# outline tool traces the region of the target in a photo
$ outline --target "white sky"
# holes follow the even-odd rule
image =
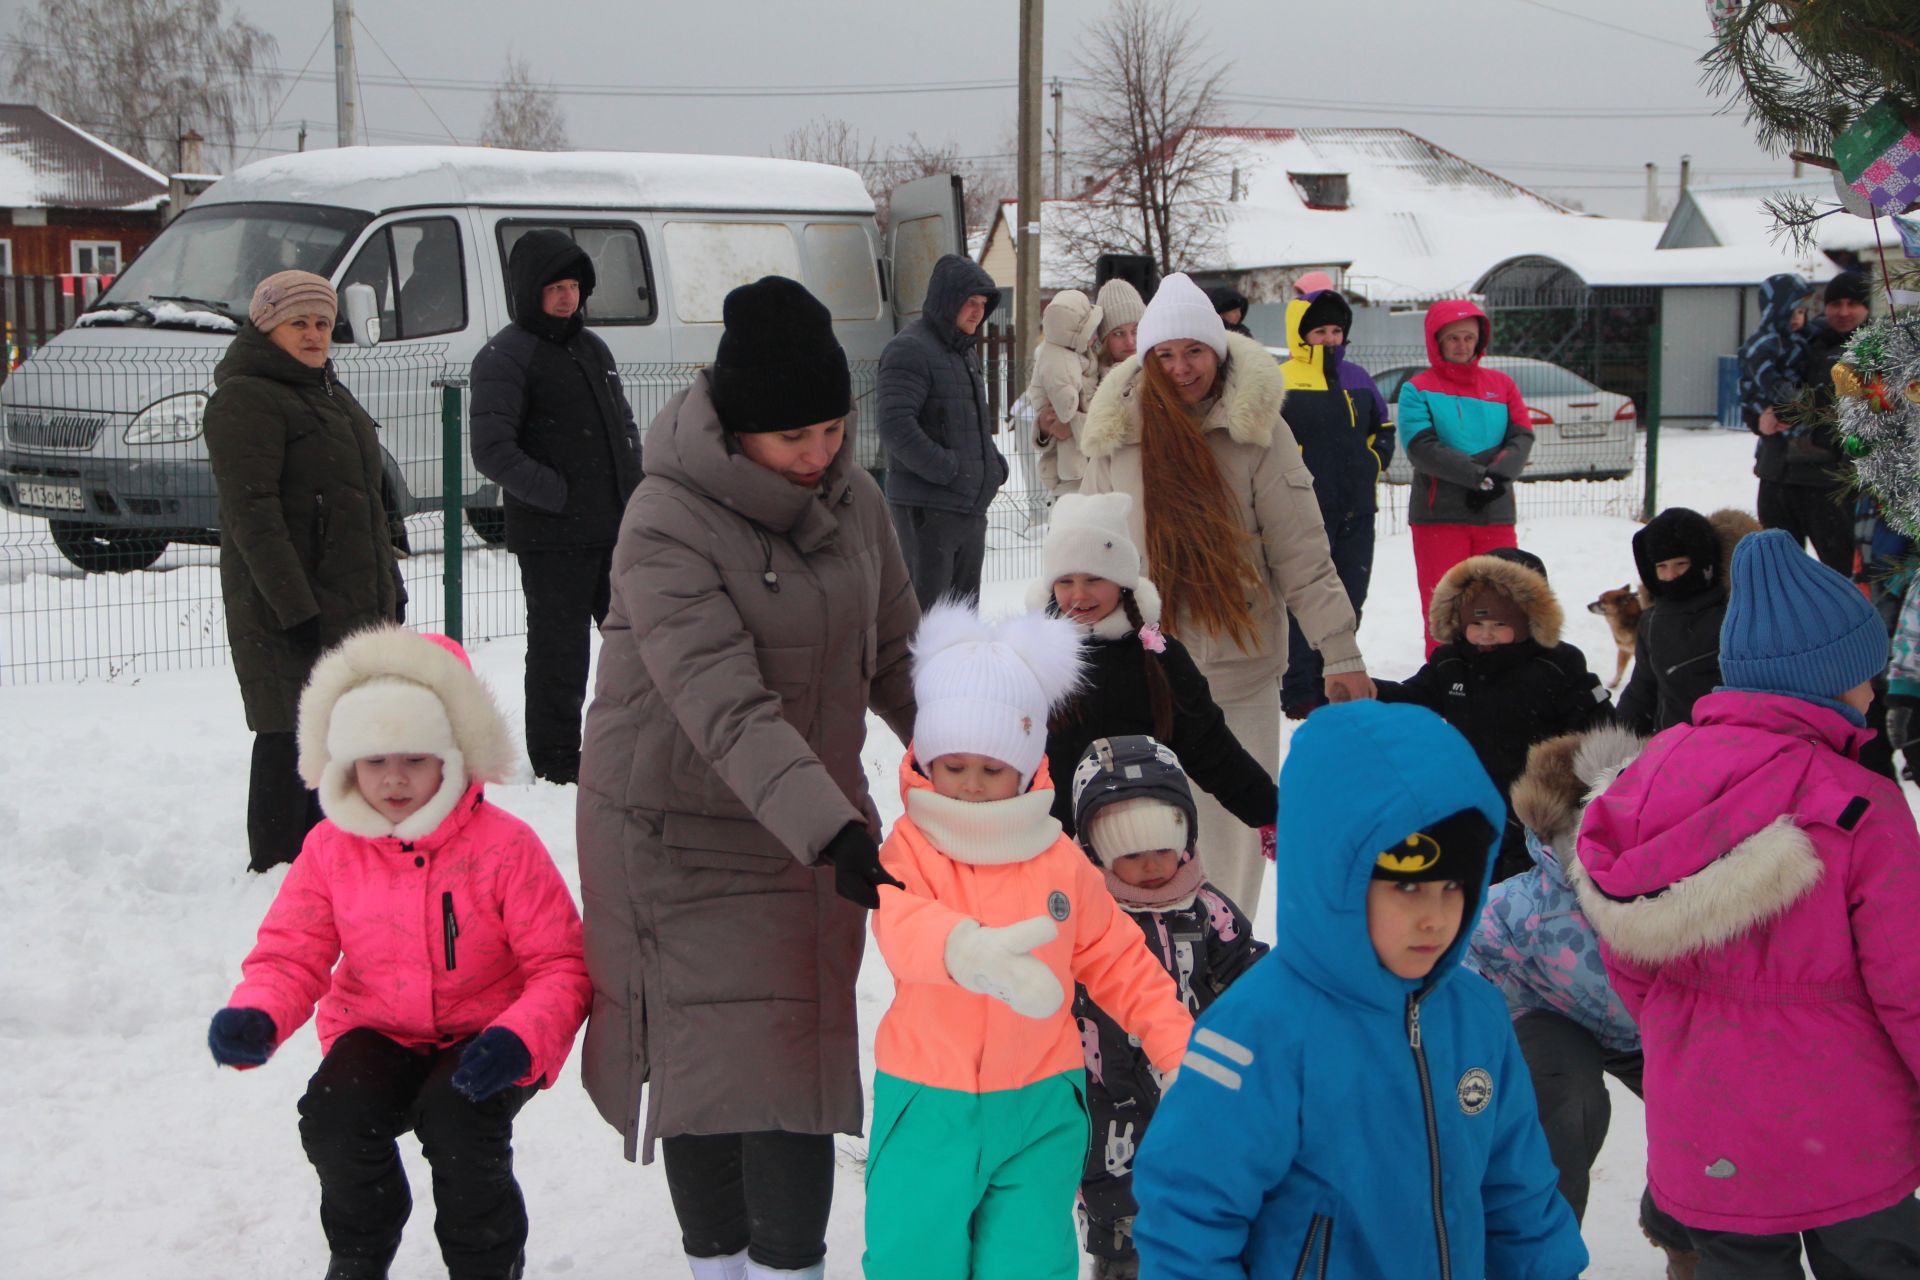
[[[1269,101],[1229,103],[1226,124],[1403,126],[1519,182],[1612,215],[1637,216],[1644,205],[1644,163],[1656,161],[1670,203],[1681,154],[1692,154],[1694,182],[1755,181],[1790,168],[1759,151],[1738,112],[1717,114],[1695,59],[1709,42],[1704,0],[1314,0],[1205,0],[1190,7],[1209,51],[1230,61],[1229,93]],[[910,0],[715,0],[642,4],[627,0],[357,0],[363,121],[375,143],[474,140],[488,96],[510,50],[529,60],[537,77],[556,85],[632,89],[886,86],[1013,81],[1016,74],[1018,0],[957,4]],[[931,145],[953,141],[969,157],[1011,150],[1016,95],[1011,87],[980,91],[704,97],[565,92],[561,100],[575,147],[769,154],[788,131],[816,116],[842,117],[883,147],[914,132]],[[278,39],[278,65],[316,78],[284,85],[285,102],[259,142],[262,149],[292,150],[303,118],[310,148],[335,144],[329,0],[226,0],[226,7]],[[1055,0],[1047,5],[1046,74],[1073,78],[1081,33],[1106,0]],[[0,39],[14,36],[27,0],[0,0]],[[1075,146],[1074,85],[1067,83],[1068,146]],[[395,83],[395,67],[422,86],[420,95]]]

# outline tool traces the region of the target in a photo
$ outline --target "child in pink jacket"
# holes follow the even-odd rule
[[[1079,1267],[1072,1209],[1088,1146],[1083,1045],[1071,1008],[1076,981],[1138,1041],[1155,1069],[1171,1073],[1183,1055],[1193,1020],[1135,924],[1117,909],[1100,872],[1050,815],[1053,793],[1044,755],[1049,709],[1079,678],[1079,638],[1074,623],[1033,613],[990,627],[966,607],[948,603],[929,610],[914,646],[915,734],[901,771],[905,811],[881,849],[881,863],[905,888],[883,887],[872,927],[897,989],[875,1038],[874,1112],[867,1167],[865,1275],[871,1280],[1074,1280]]]
[[[1802,1243],[1817,1275],[1873,1280],[1920,1276],[1920,945],[1920,835],[1899,786],[1858,764],[1873,680],[1888,663],[1886,631],[1876,612],[1846,578],[1806,556],[1786,532],[1750,534],[1735,550],[1720,646],[1721,688],[1695,702],[1692,721],[1661,732],[1586,811],[1571,868],[1583,909],[1598,933],[1611,982],[1638,1023],[1644,1048],[1649,1188],[1656,1204],[1691,1229],[1701,1279],[1798,1276]]]
[[[324,1058],[299,1105],[301,1142],[321,1181],[321,1221],[332,1255],[327,1280],[385,1280],[412,1204],[395,1139],[413,1129],[433,1170],[436,1233],[451,1280],[512,1280],[523,1272],[528,1219],[512,1169],[512,1121],[536,1090],[553,1085],[592,998],[576,907],[547,852],[531,828],[485,801],[481,783],[505,778],[516,756],[506,724],[457,642],[394,627],[359,632],[319,661],[302,695],[298,723],[301,772],[327,816],[307,837],[243,965],[243,980],[211,1022],[208,1042],[217,1063],[243,1069],[260,1065],[316,1011]]]

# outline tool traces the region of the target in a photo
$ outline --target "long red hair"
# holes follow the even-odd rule
[[[1202,421],[1187,409],[1157,359],[1147,350],[1141,355],[1141,437],[1146,553],[1154,581],[1162,587],[1166,628],[1177,636],[1190,625],[1232,639],[1244,653],[1257,649],[1261,639],[1247,601],[1265,593],[1265,578],[1256,564],[1252,536],[1240,522],[1237,505],[1206,442]],[[1224,361],[1216,378],[1224,377]]]

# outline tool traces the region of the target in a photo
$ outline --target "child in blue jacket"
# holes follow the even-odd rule
[[[1459,969],[1507,809],[1462,736],[1426,709],[1366,702],[1327,706],[1306,721],[1289,751],[1280,781],[1279,846],[1296,854],[1277,863],[1278,939],[1270,953],[1199,1018],[1178,1080],[1166,1093],[1135,1163],[1136,1237],[1144,1275],[1173,1280],[1304,1275],[1386,1280],[1573,1280],[1589,1261],[1540,1130],[1533,1091],[1499,991]],[[1355,758],[1375,761],[1363,780],[1350,767]]]

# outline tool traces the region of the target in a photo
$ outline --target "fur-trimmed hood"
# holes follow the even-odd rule
[[[1270,443],[1286,396],[1285,380],[1274,357],[1257,341],[1231,332],[1227,336],[1227,357],[1222,367],[1218,400],[1205,422],[1206,430],[1223,429],[1237,442],[1264,446]],[[1140,440],[1141,408],[1138,396],[1141,373],[1140,356],[1136,354],[1114,367],[1102,380],[1093,398],[1080,439],[1081,450],[1090,458],[1107,457]]]
[[[1529,749],[1525,771],[1509,791],[1509,803],[1519,822],[1569,861],[1586,802],[1603,791],[1616,775],[1639,755],[1647,741],[1626,728],[1610,725],[1585,732],[1561,735],[1535,744]]]
[[[1450,569],[1435,588],[1430,604],[1428,618],[1431,634],[1441,645],[1450,642],[1460,634],[1456,607],[1462,594],[1476,587],[1487,586],[1510,599],[1526,614],[1532,638],[1543,648],[1552,648],[1559,644],[1564,621],[1563,611],[1545,578],[1522,565],[1499,557],[1484,555],[1467,558]]]
[[[519,755],[506,721],[460,645],[448,637],[389,626],[360,631],[318,660],[301,696],[298,727],[299,767],[302,779],[318,793],[323,812],[341,829],[363,837],[419,838],[431,834],[450,813],[470,783],[502,782],[511,775]],[[375,753],[437,754],[443,761],[442,785],[426,805],[398,824],[388,822],[360,795],[351,773],[355,760]]]

